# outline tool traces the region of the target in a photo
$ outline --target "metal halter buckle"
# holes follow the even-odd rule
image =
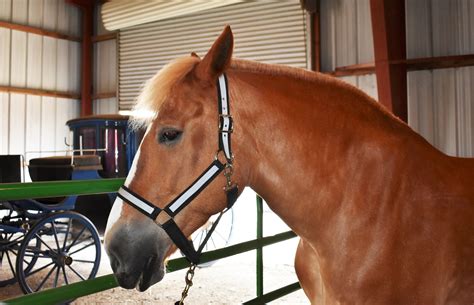
[[[219,132],[224,133],[222,132],[228,133],[232,133],[233,131],[233,117],[229,114],[219,114],[218,120],[218,124]],[[229,120],[229,126],[228,130],[223,130],[223,126],[224,124],[225,118],[228,118]],[[225,127],[227,127],[226,125]]]

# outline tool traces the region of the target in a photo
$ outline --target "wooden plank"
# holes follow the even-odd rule
[[[393,65],[406,65],[407,71],[413,71],[428,70],[441,69],[461,67],[474,66],[474,54],[469,54],[465,55],[445,56],[436,57],[418,58],[399,60],[392,60],[388,62]],[[375,63],[366,63],[364,64],[358,64],[340,67],[337,67],[335,71],[325,72],[326,73],[335,76],[340,76],[361,75],[375,73]]]
[[[54,97],[70,99],[79,99],[80,95],[76,93],[62,92],[54,90],[34,89],[16,87],[6,86],[0,86],[0,92],[12,93],[32,95],[48,97]]]
[[[96,35],[92,37],[92,42],[95,43],[103,41],[112,40],[117,39],[117,34],[116,32],[113,32],[109,33],[100,35]]]
[[[2,21],[0,21],[0,28],[5,28],[13,30],[30,33],[54,38],[80,42],[83,40],[79,37],[62,34],[54,31],[42,29],[40,28],[13,23]]]
[[[92,99],[94,100],[98,100],[111,98],[115,98],[117,96],[116,92],[106,92],[102,93],[98,93],[93,95]]]

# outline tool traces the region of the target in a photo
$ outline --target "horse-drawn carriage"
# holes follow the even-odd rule
[[[71,196],[60,198],[13,200],[0,202],[1,223],[0,228],[0,261],[1,265],[0,288],[18,281],[23,292],[28,293],[94,277],[98,271],[101,255],[101,241],[96,225],[103,231],[115,194],[88,196]],[[52,156],[29,159],[28,171],[32,181],[81,180],[122,177],[127,174],[140,140],[140,134],[130,130],[127,124],[128,116],[108,115],[75,119],[67,122],[73,136],[73,145],[66,156]],[[19,155],[0,156],[0,183],[20,182],[23,171],[23,156]],[[91,201],[99,203],[91,205]]]

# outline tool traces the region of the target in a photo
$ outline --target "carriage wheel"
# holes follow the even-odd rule
[[[84,215],[68,211],[59,213],[50,214],[36,223],[26,236],[18,252],[18,257],[16,266],[17,276],[20,286],[24,293],[30,293],[92,278],[96,275],[99,267],[101,254],[101,245],[99,236],[96,229],[90,221]],[[26,257],[36,257],[37,259],[33,267],[25,263]]]
[[[20,232],[16,233],[8,233],[2,232],[0,235],[0,264],[1,268],[0,277],[0,288],[14,283],[17,281],[15,269],[15,265],[16,263],[18,250],[20,246],[25,234]],[[34,256],[24,257],[25,271],[27,275],[35,263],[38,258]],[[36,242],[38,244],[41,242],[37,239]]]

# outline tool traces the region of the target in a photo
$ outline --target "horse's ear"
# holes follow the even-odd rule
[[[194,52],[191,52],[191,56],[194,57],[199,58],[200,60],[200,58],[198,54]]]
[[[221,34],[214,43],[208,52],[203,59],[196,68],[196,72],[197,76],[201,79],[214,79],[224,72],[230,64],[233,50],[233,35],[230,26],[226,26]]]

